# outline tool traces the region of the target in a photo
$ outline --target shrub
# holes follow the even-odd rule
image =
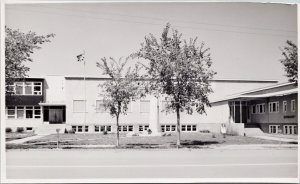
[[[162,136],[166,136],[166,133],[163,133]]]
[[[169,133],[165,136],[171,136],[173,134]]]
[[[70,134],[75,134],[75,130],[72,129],[67,132]]]
[[[10,128],[6,128],[6,133],[8,133],[12,132],[12,129]]]
[[[133,136],[139,136],[139,134],[138,133],[134,133],[134,134],[131,135]]]
[[[151,131],[153,130],[149,129],[147,130],[148,134],[151,134],[153,132]]]
[[[106,130],[105,132],[104,130],[103,135],[107,135],[108,134]]]
[[[17,127],[17,132],[20,133],[24,132],[24,128],[22,127]]]
[[[69,133],[67,129],[65,127],[64,133],[67,134]]]

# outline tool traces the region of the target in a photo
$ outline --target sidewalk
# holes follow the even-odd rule
[[[217,145],[211,146],[209,147],[213,149],[226,150],[256,150],[273,149],[297,149],[298,147],[298,145],[296,144],[250,144],[246,145]]]
[[[295,139],[298,137],[293,137],[283,136],[277,135],[263,134],[265,135],[255,136],[250,136],[252,137],[261,139],[272,140],[284,142],[291,143],[289,142],[294,142],[298,143],[298,139]]]
[[[20,139],[9,141],[5,143],[11,144],[9,143],[16,144],[21,144],[28,141],[40,138],[46,136],[44,135],[37,135],[33,136]]]

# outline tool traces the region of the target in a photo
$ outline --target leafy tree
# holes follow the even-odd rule
[[[200,114],[205,113],[205,107],[210,105],[208,98],[208,94],[212,92],[209,81],[217,73],[210,69],[212,63],[208,48],[205,48],[203,42],[199,48],[196,44],[197,38],[193,39],[192,38],[188,41],[181,38],[183,34],[179,34],[177,30],[173,30],[171,35],[169,35],[170,24],[167,24],[159,40],[151,34],[145,37],[144,43],[142,43],[141,48],[133,57],[143,58],[150,63],[140,62],[146,69],[148,76],[152,79],[150,82],[150,91],[157,91],[154,93],[159,94],[167,95],[168,103],[166,106],[167,111],[175,111],[177,116],[177,146],[180,147],[180,113],[185,111],[191,115],[195,109]]]
[[[117,62],[115,59],[111,58],[108,60],[102,57],[101,62],[97,62],[97,66],[102,70],[104,75],[109,75],[110,79],[99,85],[103,90],[102,97],[103,95],[103,100],[105,109],[109,109],[111,116],[116,117],[117,133],[117,146],[119,146],[119,118],[120,114],[127,114],[128,106],[129,103],[143,96],[143,90],[139,90],[142,88],[142,83],[138,81],[140,80],[138,73],[141,68],[136,65],[133,69],[130,67],[125,67],[127,63],[129,58],[124,61],[123,62],[121,57]]]
[[[41,49],[40,45],[46,42],[50,42],[50,38],[56,36],[53,34],[49,34],[45,36],[40,36],[33,32],[24,33],[18,30],[10,29],[12,28],[5,27],[5,36],[6,34],[5,41],[5,74],[6,84],[12,84],[16,78],[21,79],[25,77],[30,68],[25,66],[25,62],[32,62],[31,54],[33,54],[35,49]]]
[[[290,82],[295,82],[296,86],[298,82],[298,58],[297,49],[297,45],[292,42],[288,40],[286,41],[287,45],[287,46],[284,47],[282,51],[282,55],[285,57],[279,61],[284,65],[284,68],[287,74],[286,75],[289,79]]]

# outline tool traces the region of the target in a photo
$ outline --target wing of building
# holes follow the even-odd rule
[[[55,133],[56,128],[65,129],[72,129],[77,133],[117,132],[116,121],[104,108],[99,85],[110,78],[103,77],[61,76],[43,76],[41,77],[31,77],[15,82],[10,88],[13,94],[6,95],[6,127],[12,128],[14,132],[19,126],[23,128],[27,131],[34,131],[39,134],[46,134]],[[233,132],[240,135],[244,135],[248,128],[257,128],[263,132],[274,133],[297,134],[297,127],[298,123],[297,112],[297,88],[291,83],[278,84],[277,80],[247,80],[225,79],[210,80],[214,92],[209,96],[212,106],[206,110],[206,114],[201,115],[195,112],[191,115],[184,113],[181,114],[181,131],[188,132],[192,132],[207,131],[219,133],[222,122]],[[156,98],[153,96],[147,96],[146,98],[130,103],[127,115],[120,116],[120,127],[118,127],[121,132],[141,132],[150,128],[154,133],[159,132],[176,132],[176,117],[175,113],[166,113],[164,110],[165,103],[164,98]]]

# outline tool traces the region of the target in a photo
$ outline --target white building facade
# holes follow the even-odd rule
[[[71,130],[72,129],[77,133],[87,133],[116,132],[116,118],[112,117],[104,108],[99,85],[109,78],[102,77],[88,77],[84,78],[80,76],[46,76],[42,77],[31,77],[10,87],[15,94],[6,96],[6,126],[14,130],[21,126],[27,131],[35,131],[39,134],[55,133],[56,128]],[[176,113],[171,113],[167,114],[164,110],[165,98],[156,98],[153,96],[148,96],[139,100],[130,103],[127,115],[120,115],[120,132],[141,132],[150,129],[155,133],[160,132],[176,132]],[[221,123],[231,123],[230,107],[228,101],[221,101],[214,105],[206,108],[206,114],[199,115],[196,111],[191,116],[182,111],[181,115],[181,131],[186,132],[197,132],[202,131],[219,132]],[[224,98],[230,95],[257,88],[260,88],[276,84],[278,81],[270,80],[237,80],[227,79],[217,80],[210,80],[214,92],[208,97],[212,101]],[[239,134],[243,134],[244,125],[241,123],[235,123],[234,127],[238,129]]]

